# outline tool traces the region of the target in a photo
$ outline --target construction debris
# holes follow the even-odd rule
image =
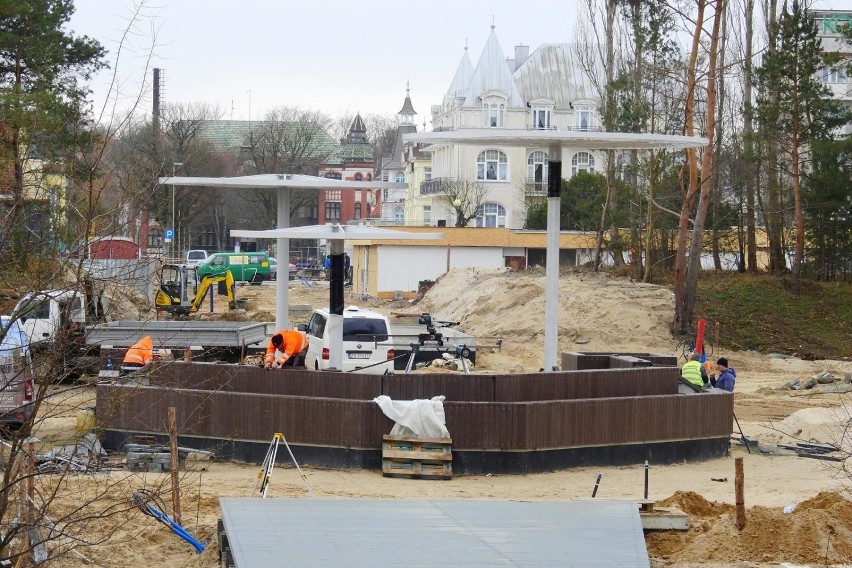
[[[797,391],[818,389],[821,392],[841,393],[848,392],[852,392],[852,374],[847,373],[842,376],[832,374],[831,372],[824,370],[806,379],[794,378],[788,381],[778,388]]]
[[[107,455],[94,432],[88,432],[77,445],[56,446],[50,451],[36,456],[35,464],[36,470],[40,473],[54,473],[98,471],[104,468],[103,460]]]
[[[130,443],[125,445],[126,457],[124,469],[130,471],[146,471],[150,473],[160,473],[170,471],[171,463],[170,447],[166,444],[148,444]],[[192,455],[196,459],[201,458],[212,459],[214,453],[190,448],[178,447],[178,469],[184,468],[188,456]]]

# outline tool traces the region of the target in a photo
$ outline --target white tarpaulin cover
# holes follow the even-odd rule
[[[436,396],[429,400],[422,399],[407,401],[394,401],[384,394],[373,399],[380,407],[385,415],[396,423],[389,435],[437,438],[451,438],[445,424],[445,416],[443,406],[444,396]]]

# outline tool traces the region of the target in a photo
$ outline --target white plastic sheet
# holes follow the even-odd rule
[[[385,415],[396,423],[390,434],[396,436],[424,437],[435,438],[451,438],[445,424],[445,416],[443,406],[444,396],[436,396],[429,400],[421,399],[406,401],[394,401],[384,394],[372,399],[382,410]]]

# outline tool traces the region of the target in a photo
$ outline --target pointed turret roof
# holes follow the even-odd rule
[[[413,116],[417,114],[413,107],[411,102],[409,93],[410,89],[407,82],[406,95],[402,109],[396,114],[406,116],[404,115],[408,115]]]
[[[349,130],[350,133],[366,133],[367,129],[360,115],[360,113],[356,113],[356,116]]]
[[[463,98],[467,95],[467,90],[470,84],[473,73],[473,69],[468,52],[467,46],[465,46],[463,55],[446,95],[446,100],[454,100],[457,98]]]
[[[503,51],[498,42],[493,26],[485,47],[473,72],[463,107],[478,107],[482,104],[480,98],[483,93],[492,90],[500,90],[508,95],[508,107],[523,107],[523,102],[512,76],[512,72],[508,65]]]

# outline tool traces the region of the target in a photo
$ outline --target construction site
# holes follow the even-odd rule
[[[249,356],[240,365],[169,355],[126,378],[109,372],[102,352],[100,376],[52,387],[34,431],[41,457],[57,452],[36,466],[46,471],[70,463],[74,471],[53,488],[50,475],[39,476],[39,491],[56,490],[50,516],[70,515],[82,496],[88,507],[114,514],[95,514],[84,530],[49,542],[63,566],[221,566],[417,564],[438,565],[479,560],[490,565],[663,566],[715,566],[842,565],[852,558],[852,512],[844,463],[850,452],[848,394],[852,389],[852,364],[847,360],[807,360],[748,352],[724,352],[737,371],[736,393],[679,393],[678,372],[684,349],[667,331],[673,299],[667,287],[637,283],[604,274],[568,273],[560,275],[560,371],[541,375],[544,273],[539,271],[454,269],[416,300],[379,300],[346,293],[346,303],[388,315],[392,330],[403,315],[428,313],[479,341],[474,363],[441,356],[387,376],[262,368]],[[275,287],[236,286],[237,311],[223,295],[191,316],[195,322],[235,321],[248,325],[274,320]],[[377,403],[383,396],[394,401],[440,401],[448,438],[390,436],[395,424]],[[329,282],[294,279],[289,288],[293,323],[329,301]],[[62,461],[61,447],[89,448]]]

